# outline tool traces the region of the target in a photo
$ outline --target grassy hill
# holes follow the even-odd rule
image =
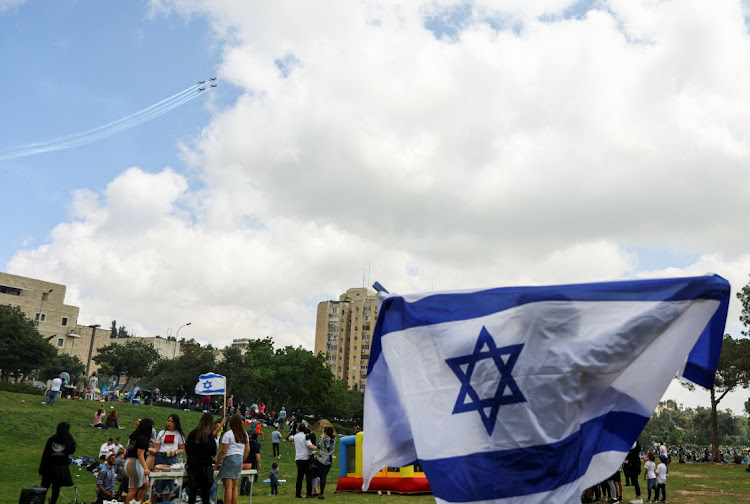
[[[39,486],[41,479],[37,472],[40,458],[47,438],[52,435],[59,421],[68,421],[78,445],[76,456],[87,455],[96,459],[100,445],[110,437],[120,437],[124,445],[138,418],[149,417],[154,419],[157,430],[163,428],[169,415],[178,412],[186,434],[197,425],[201,413],[179,411],[167,408],[138,405],[101,403],[109,413],[111,405],[116,408],[123,430],[101,430],[87,427],[100,403],[59,399],[55,407],[42,405],[43,396],[0,392],[0,504],[16,504],[23,487]],[[704,464],[675,464],[671,465],[667,487],[668,501],[686,504],[733,504],[739,502],[750,502],[750,473],[744,472],[744,466]],[[270,429],[264,427],[265,440],[261,440],[262,448],[261,476],[255,487],[254,503],[288,502],[294,495],[296,472],[293,443],[281,442],[281,459],[276,459],[280,466],[281,478],[288,482],[281,484],[278,497],[269,497],[270,485],[259,482],[266,478],[270,465],[274,460],[271,455]],[[338,471],[338,456],[328,476],[327,498],[342,504],[424,504],[434,502],[432,495],[405,496],[349,493],[345,494],[334,494]],[[71,466],[71,472],[79,490],[79,501],[90,502],[95,499],[95,478],[83,468]],[[625,502],[633,498],[633,487],[625,487]],[[63,488],[62,494],[72,498],[72,488]],[[61,495],[60,504],[66,502]]]

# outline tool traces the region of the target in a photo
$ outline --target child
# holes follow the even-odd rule
[[[269,474],[270,479],[271,491],[271,495],[278,495],[278,487],[279,473],[278,464],[275,462],[272,463],[272,468]]]
[[[658,495],[655,470],[656,470],[655,455],[653,451],[649,451],[647,455],[648,459],[645,464],[645,469],[644,478],[647,482],[648,497],[645,502],[649,503],[654,502],[658,502],[655,500],[651,501],[651,490],[654,489],[654,496],[657,497]]]
[[[278,424],[276,425],[274,430],[271,435],[272,435],[272,439],[273,457],[276,458],[280,458],[280,443],[281,435]]]
[[[655,494],[656,495],[655,502],[658,500],[662,503],[666,503],[666,488],[667,466],[666,464],[667,460],[667,455],[660,455],[660,462],[657,467],[655,472],[657,481],[657,488]],[[659,495],[661,489],[661,500],[658,499]]]

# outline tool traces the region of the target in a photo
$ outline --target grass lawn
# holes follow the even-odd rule
[[[79,446],[74,458],[84,454],[96,459],[100,445],[110,437],[120,437],[123,445],[134,428],[136,419],[149,416],[154,419],[157,430],[162,430],[168,416],[177,411],[169,408],[101,403],[108,412],[113,405],[117,410],[123,430],[101,430],[87,427],[100,403],[59,399],[55,407],[42,405],[43,396],[0,392],[0,504],[16,504],[23,487],[39,486],[41,479],[37,472],[39,461],[47,438],[55,432],[56,425],[62,420],[71,423],[71,432]],[[750,502],[750,473],[745,472],[745,466],[704,464],[674,464],[670,466],[667,488],[668,502],[690,504],[727,504],[739,502]],[[285,442],[281,443],[281,459],[276,459],[280,466],[281,478],[288,482],[280,484],[279,497],[270,497],[270,486],[261,482],[267,475],[274,460],[271,455],[270,429],[264,428],[265,440],[261,440],[262,457],[259,481],[254,488],[253,503],[292,502],[296,473],[293,444]],[[344,504],[394,503],[417,504],[435,502],[431,495],[415,495],[409,496],[348,493],[334,494],[338,472],[338,456],[328,477],[327,499]],[[83,468],[71,466],[71,473],[78,488],[80,502],[92,502],[95,497],[95,478]],[[197,425],[201,413],[179,411],[185,434]],[[73,488],[63,488],[59,503],[66,503],[62,496],[73,497]],[[632,486],[623,488],[626,502],[634,497]]]

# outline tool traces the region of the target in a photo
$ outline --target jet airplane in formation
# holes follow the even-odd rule
[[[213,84],[209,86],[212,88],[215,88],[219,85],[217,84]]]
[[[217,79],[217,77],[213,77],[208,80],[212,81],[216,81]]]
[[[198,81],[198,84],[203,84],[207,81],[203,80],[202,81]]]
[[[198,89],[199,93],[201,91],[205,91],[206,88],[204,87],[202,87]]]

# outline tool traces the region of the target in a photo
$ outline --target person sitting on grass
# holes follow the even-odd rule
[[[117,476],[115,470],[115,464],[116,458],[115,454],[110,452],[106,458],[106,463],[103,469],[99,471],[96,480],[97,485],[96,490],[97,497],[96,504],[101,504],[105,500],[110,500],[115,499],[115,489]]]
[[[118,421],[117,414],[116,410],[113,409],[107,417],[105,423],[105,425],[109,428],[114,428],[121,429],[123,428],[119,426]]]
[[[103,408],[99,408],[95,414],[93,423],[88,426],[103,429],[108,429],[107,425],[103,424],[102,421],[105,415],[105,411]]]

